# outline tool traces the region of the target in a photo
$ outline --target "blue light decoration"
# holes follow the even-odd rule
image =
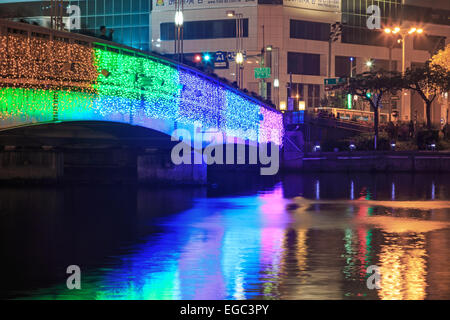
[[[58,121],[95,120],[119,122],[151,128],[171,135],[175,127],[192,128],[199,124],[206,130],[213,128],[219,130],[228,137],[234,137],[255,142],[273,142],[281,146],[283,133],[283,123],[281,113],[208,76],[193,69],[173,64],[163,59],[146,55],[135,51],[95,45],[88,47],[77,44],[69,44],[54,40],[41,40],[39,46],[51,56],[47,60],[56,62],[60,65],[75,66],[75,71],[67,69],[60,74],[50,75],[48,80],[44,74],[36,74],[24,68],[19,69],[0,91],[0,101],[4,107],[0,111],[0,128],[6,128],[14,125],[54,121],[53,113],[56,108]],[[45,69],[49,62],[33,59],[32,55],[21,53],[20,48],[27,47],[27,42],[19,37],[11,36],[7,39],[0,38],[0,42],[6,42],[0,48],[0,56],[4,57],[5,65],[14,64],[14,56],[20,56],[24,64],[29,60],[36,65],[33,70]],[[212,60],[211,55],[207,53],[203,57],[204,61]],[[59,77],[62,79],[54,82],[50,77]],[[42,83],[52,83],[53,88]],[[67,55],[68,49],[73,55]],[[14,42],[14,46],[6,45]],[[8,55],[4,54],[8,47]]]

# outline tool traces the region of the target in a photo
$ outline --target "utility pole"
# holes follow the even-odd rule
[[[328,49],[328,71],[327,75],[329,79],[331,77],[332,51],[332,43],[336,42],[340,37],[342,33],[342,24],[339,22],[337,22],[333,24],[332,23],[331,27],[328,44],[329,44]]]
[[[260,66],[261,68],[265,67],[265,42],[264,25],[262,25],[262,46],[261,53]],[[261,78],[263,79],[260,79],[260,95],[265,99],[267,99],[267,91],[266,82],[265,78]]]
[[[181,62],[183,62],[183,36],[184,38],[183,32],[184,30],[183,25],[184,21],[183,12],[184,1],[182,0],[175,0],[175,28],[174,51],[174,56],[175,54],[177,60]]]
[[[236,22],[236,52],[235,56],[236,72],[236,83],[238,88],[242,88],[243,84],[243,65],[244,61],[243,50],[243,13],[237,13],[232,10],[226,11],[227,17],[234,17]]]
[[[62,18],[63,16],[63,0],[51,0],[50,7],[50,23],[51,29],[62,30],[64,29],[63,22]]]

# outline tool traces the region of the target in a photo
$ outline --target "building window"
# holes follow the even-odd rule
[[[350,72],[351,64],[350,57],[340,56],[336,56],[335,59],[335,76],[338,77],[348,77],[350,76]]]
[[[330,29],[330,24],[316,22],[312,22],[299,20],[290,20],[290,38],[299,39],[303,39],[323,41],[328,41],[329,37]]]
[[[433,36],[429,35],[426,35],[418,37],[414,37],[413,42],[413,48],[416,50],[424,50],[432,52],[436,52],[441,49],[445,48],[445,43],[446,37]]]
[[[184,40],[212,39],[223,38],[236,38],[236,20],[224,19],[226,20],[188,21],[190,22],[184,22],[183,29],[183,36]],[[161,23],[160,26],[161,40],[174,40],[175,32],[175,28],[174,23],[170,22],[171,23]],[[248,37],[248,19],[243,19],[243,37]]]
[[[383,46],[385,47],[389,45],[389,41],[391,41],[391,37],[386,37],[382,30],[372,30],[365,28],[344,26],[342,34],[342,43],[347,43],[363,45],[379,46]],[[400,47],[397,43],[394,47]]]
[[[312,54],[292,52],[288,52],[288,57],[287,72],[292,74],[313,75],[320,75],[320,54]]]

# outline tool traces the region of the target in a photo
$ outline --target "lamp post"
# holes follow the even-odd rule
[[[174,53],[177,57],[177,60],[181,62],[183,61],[183,25],[184,21],[183,12],[183,5],[184,1],[182,0],[175,0],[175,30]]]
[[[274,91],[276,94],[275,99],[277,107],[279,104],[279,61],[280,49],[271,45],[266,46],[266,51],[271,53],[270,56],[271,60],[270,65],[272,71],[273,69],[273,73],[274,82],[273,80]]]
[[[327,75],[329,79],[331,76],[331,67],[332,57],[331,59],[332,51],[332,43],[336,42],[338,40],[342,33],[342,25],[339,21],[331,25],[331,30],[329,35],[328,58],[328,71]]]
[[[412,27],[409,29],[403,29],[399,27],[393,28],[385,28],[384,31],[387,35],[399,36],[402,44],[402,73],[404,76],[406,69],[406,40],[407,36],[412,36],[416,34],[421,34],[425,31],[422,28]],[[406,110],[408,109],[406,105],[405,92],[402,96],[402,115],[405,120],[410,120],[410,109],[408,114],[406,114]],[[390,52],[390,57],[392,54]]]
[[[233,10],[225,11],[228,17],[236,17],[236,53],[235,57],[236,71],[236,82],[239,89],[243,86],[243,64],[244,60],[243,53],[243,13],[237,13]]]

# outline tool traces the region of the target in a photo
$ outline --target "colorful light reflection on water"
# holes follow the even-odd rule
[[[405,185],[395,184],[396,198],[404,198],[395,202],[396,206],[389,207],[393,182],[386,183],[386,188],[378,189],[355,178],[341,181],[343,197],[327,184],[328,178],[318,177],[304,178],[300,177],[294,188],[291,180],[284,180],[263,191],[245,195],[241,194],[211,197],[203,195],[194,197],[191,208],[151,220],[137,220],[138,224],[149,223],[156,230],[140,241],[132,244],[119,254],[111,257],[106,265],[83,271],[83,289],[78,292],[64,289],[64,284],[51,285],[43,289],[30,291],[18,297],[45,299],[313,299],[407,299],[450,298],[450,276],[445,263],[450,261],[450,253],[446,250],[450,235],[450,204],[447,200],[450,186],[444,183],[430,182],[427,190],[422,190],[425,196],[411,195],[405,196]],[[380,266],[383,281],[381,290],[368,290],[366,268],[372,264]],[[427,201],[434,197],[433,208],[401,208],[409,203],[404,197]],[[402,229],[391,222],[401,218]],[[138,204],[144,212],[151,209]],[[291,197],[291,192],[304,197]],[[354,201],[355,194],[360,194]],[[145,192],[141,198],[148,196]]]

